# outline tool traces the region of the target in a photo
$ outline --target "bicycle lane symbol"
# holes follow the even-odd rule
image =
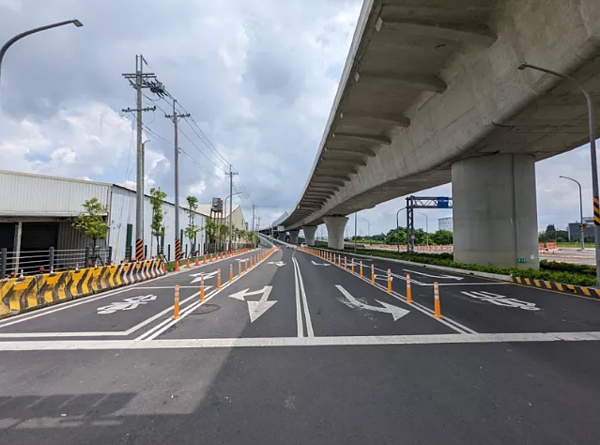
[[[139,306],[147,304],[151,301],[156,300],[157,296],[150,294],[150,295],[126,298],[122,301],[118,302],[114,302],[109,305],[97,308],[97,314],[99,315],[112,314],[118,311],[127,311],[135,309]]]

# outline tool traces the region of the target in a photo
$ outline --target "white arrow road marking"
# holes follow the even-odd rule
[[[535,303],[519,300],[515,298],[509,298],[506,296],[492,293],[485,291],[475,291],[471,292],[461,291],[462,294],[468,296],[472,298],[481,300],[500,306],[523,309],[522,310],[535,311],[542,310],[537,307]]]
[[[132,310],[136,308],[140,305],[145,304],[156,299],[157,298],[156,294],[136,297],[126,298],[121,302],[114,302],[107,306],[97,308],[97,314],[111,314],[120,311]]]
[[[202,274],[204,277],[205,281],[214,277],[218,274],[218,271],[212,271],[214,272],[202,273],[198,273],[188,275],[191,277],[195,277],[193,281],[189,284],[191,284],[202,281],[201,280]]]
[[[413,273],[424,276],[432,278],[449,279],[459,280],[463,280],[465,278],[463,277],[458,277],[447,275],[432,275],[425,273],[411,270],[403,269],[407,272]]]
[[[229,295],[229,297],[243,301],[245,301],[248,305],[248,309],[251,322],[255,321],[273,306],[278,300],[267,301],[272,290],[272,286],[266,286],[262,289],[257,291],[248,292],[249,288],[243,290],[233,294]],[[252,300],[245,300],[245,296],[251,296],[253,295],[261,295],[261,297],[258,301]]]
[[[270,264],[275,265],[279,267],[285,266],[286,263],[282,262],[284,261],[279,261],[277,262],[270,262],[266,264]]]
[[[325,263],[318,263],[314,261],[311,260],[312,264],[316,266],[323,266],[327,267],[331,266],[331,264]]]
[[[369,305],[361,302],[351,295],[344,287],[340,285],[336,285],[336,287],[348,300],[352,305],[358,308],[366,309],[374,312],[378,312],[391,314],[394,320],[395,321],[407,315],[410,311],[401,308],[388,303],[377,300],[374,300],[378,303],[384,307],[378,307]]]

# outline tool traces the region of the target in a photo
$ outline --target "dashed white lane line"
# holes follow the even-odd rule
[[[119,350],[174,349],[230,348],[259,347],[336,346],[362,346],[407,345],[462,344],[482,344],[528,342],[575,342],[600,341],[600,332],[547,332],[543,333],[499,333],[477,334],[440,334],[418,335],[374,336],[291,337],[263,338],[189,339],[144,341],[126,340],[86,341],[55,341],[5,342],[0,344],[0,351],[40,351]]]

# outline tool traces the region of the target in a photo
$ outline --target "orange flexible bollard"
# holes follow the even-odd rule
[[[233,263],[231,263],[230,266],[230,276],[229,280],[230,282],[233,281]]]
[[[191,266],[189,258],[188,258],[186,262],[186,268],[188,268],[188,270]]]
[[[176,260],[175,263],[175,269],[173,269],[177,272],[181,270],[180,269],[179,261]]]
[[[344,270],[347,270],[347,257],[344,257]]]
[[[441,312],[440,302],[439,295],[439,286],[438,282],[434,282],[434,317],[437,318],[443,318]]]
[[[249,271],[248,270],[248,259],[245,259],[245,272]]]
[[[207,262],[207,260],[206,253],[203,257],[203,263],[206,264]]]
[[[179,309],[179,285],[175,285],[174,305],[174,313],[172,319],[176,319],[180,318]]]
[[[371,269],[371,283],[374,284],[375,284],[375,275],[374,264],[372,264]]]
[[[204,274],[202,274],[201,277],[200,296],[200,302],[204,302],[205,296],[205,291],[204,278]]]
[[[354,258],[352,258],[351,263],[351,273],[353,274],[355,273],[354,264]]]
[[[238,277],[242,276],[241,275],[241,268],[242,268],[241,264],[241,260],[238,260]]]
[[[218,271],[217,282],[217,289],[220,290],[221,288],[221,270],[219,267]]]
[[[392,293],[392,282],[391,269],[388,268],[388,282],[387,291],[388,293]]]
[[[363,264],[361,259],[360,264],[360,278],[363,278]]]
[[[198,256],[195,260],[195,266],[199,266],[200,264]]]
[[[406,289],[407,303],[411,303],[413,302],[412,297],[411,286],[410,279],[410,275],[408,272],[406,275]]]

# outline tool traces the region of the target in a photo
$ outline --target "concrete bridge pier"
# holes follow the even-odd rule
[[[302,228],[303,230],[306,243],[309,246],[314,246],[315,244],[315,235],[317,228],[317,226],[303,226]]]
[[[344,248],[344,233],[345,227],[349,218],[342,216],[329,216],[323,218],[327,228],[328,236],[328,247],[331,248],[340,250]]]
[[[496,154],[482,157],[476,157],[456,162],[452,166],[452,180],[454,235],[454,257],[457,262],[506,267],[539,269],[538,233],[536,199],[535,160],[531,154]]]
[[[291,230],[289,231],[290,237],[290,244],[298,244],[298,240],[299,230]]]

